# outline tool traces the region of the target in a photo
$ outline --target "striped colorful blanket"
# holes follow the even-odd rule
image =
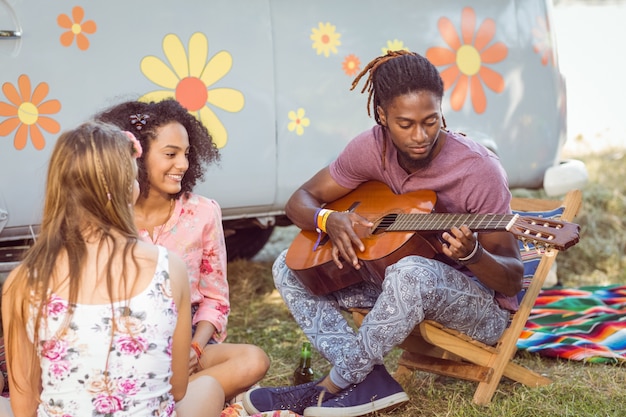
[[[545,289],[540,294],[517,344],[519,349],[550,357],[558,357],[573,360],[600,363],[609,363],[626,362],[626,286],[615,285],[602,287],[598,286],[581,287],[576,289]]]

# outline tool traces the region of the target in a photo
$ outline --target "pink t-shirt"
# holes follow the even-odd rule
[[[152,240],[146,230],[139,230],[140,236],[146,241],[164,246],[181,257],[187,265],[191,294],[191,304],[198,308],[192,319],[194,325],[203,320],[212,323],[216,329],[213,339],[218,342],[223,342],[227,335],[227,322],[230,311],[229,290],[227,279],[227,255],[222,223],[221,208],[216,201],[190,192],[176,200],[172,215],[164,225],[155,227]]]
[[[339,185],[352,189],[367,181],[379,181],[387,184],[394,193],[399,194],[420,190],[431,190],[436,192],[437,200],[437,208],[440,212],[477,214],[481,213],[510,214],[511,195],[508,186],[507,176],[496,155],[483,146],[460,134],[447,131],[447,138],[440,152],[429,165],[409,175],[397,162],[397,151],[390,138],[384,138],[382,128],[377,125],[353,138],[330,166],[330,174]],[[514,311],[518,308],[517,298],[495,294],[500,306]],[[463,268],[464,272],[469,274],[469,270]]]

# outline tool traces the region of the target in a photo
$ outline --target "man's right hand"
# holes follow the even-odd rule
[[[368,236],[374,224],[363,217],[355,213],[341,212],[336,211],[330,214],[326,223],[326,231],[331,240],[333,245],[332,254],[333,261],[339,269],[344,268],[340,258],[344,259],[356,269],[360,269],[360,265],[356,250],[360,252],[365,251],[365,246],[361,238]]]

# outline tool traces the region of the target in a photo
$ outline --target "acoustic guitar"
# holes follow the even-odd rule
[[[374,223],[372,229],[356,230],[365,245],[365,251],[358,254],[361,267],[358,271],[345,261],[342,269],[337,268],[332,259],[332,243],[326,235],[317,246],[318,232],[303,230],[293,239],[286,256],[286,264],[312,293],[318,295],[326,294],[363,281],[381,285],[386,267],[409,255],[418,255],[431,258],[443,255],[441,251],[440,233],[465,224],[474,232],[497,231],[508,231],[524,242],[532,243],[539,249],[551,249],[564,250],[576,244],[579,239],[579,225],[553,219],[513,214],[467,214],[435,213],[436,193],[428,189],[395,195],[384,183],[372,181],[363,184],[345,196],[324,207],[338,211],[353,211]]]

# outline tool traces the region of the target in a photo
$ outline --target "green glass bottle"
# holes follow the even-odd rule
[[[310,342],[303,342],[300,357],[299,365],[295,370],[293,376],[293,384],[298,385],[310,382],[312,382],[314,378],[314,372],[311,366],[311,346]]]

